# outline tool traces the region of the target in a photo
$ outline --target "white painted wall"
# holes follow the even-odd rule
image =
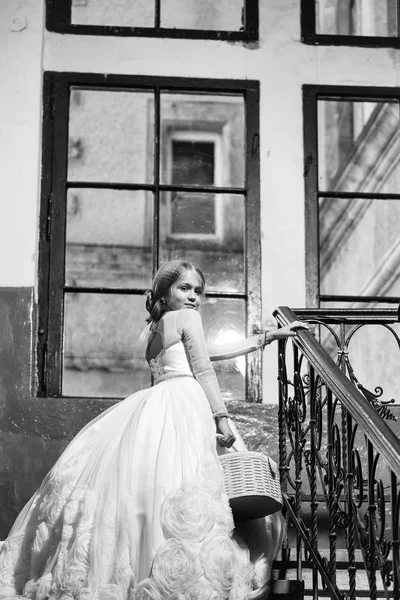
[[[303,146],[302,103],[301,84],[325,84],[383,86],[400,86],[400,50],[305,46],[300,41],[300,0],[260,0],[260,42],[246,47],[239,43],[206,41],[63,35],[45,32],[42,64],[43,0],[2,0],[0,6],[0,72],[2,87],[0,98],[1,139],[0,154],[2,173],[0,180],[1,211],[0,216],[0,286],[20,286],[33,285],[36,277],[36,264],[32,257],[36,247],[40,161],[41,69],[47,70],[173,76],[258,79],[261,85],[261,168],[263,288],[263,305],[266,318],[276,305],[303,306],[305,301]],[[10,20],[15,16],[27,18],[27,27],[19,33],[10,31]]]
[[[264,307],[267,316],[276,304],[303,305],[305,300],[304,261],[304,206],[301,84],[305,83],[373,85],[400,85],[399,50],[337,47],[313,47],[300,44],[299,0],[260,0],[260,43],[248,46],[215,41],[179,40],[63,35],[44,32],[44,55],[42,64],[43,0],[3,0],[0,4],[0,70],[2,85],[0,100],[1,138],[0,151],[2,171],[0,182],[1,206],[0,236],[1,256],[8,259],[0,261],[0,285],[32,285],[35,280],[36,265],[32,257],[36,247],[40,156],[41,70],[75,71],[90,72],[259,79],[261,86],[261,167],[263,282]],[[19,33],[11,31],[11,20],[16,17],[26,19],[27,27]]]
[[[42,61],[44,2],[40,0],[0,0],[0,80],[1,84],[0,103],[0,286],[31,286],[35,281],[40,161],[41,100]]]

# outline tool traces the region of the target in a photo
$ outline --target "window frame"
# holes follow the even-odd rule
[[[159,104],[161,91],[220,93],[241,93],[244,98],[245,124],[245,152],[246,178],[242,188],[209,188],[211,192],[240,193],[245,197],[245,288],[244,292],[211,292],[206,295],[211,298],[237,298],[246,300],[246,335],[252,335],[257,331],[261,321],[261,258],[260,225],[259,102],[259,82],[252,80],[230,80],[175,78],[147,76],[90,74],[84,73],[63,73],[50,71],[44,73],[43,96],[42,170],[39,239],[36,365],[36,397],[62,397],[64,293],[77,290],[65,284],[66,197],[69,187],[116,189],[124,188],[147,190],[154,192],[153,239],[153,273],[158,268],[159,240],[157,225],[161,191],[170,191],[174,186],[159,184],[160,164],[159,152],[154,151],[156,171],[153,184],[126,184],[82,182],[68,182],[67,176],[68,160],[68,131],[70,88],[77,86],[84,88],[127,89],[155,91],[155,101]],[[262,398],[261,374],[262,370],[262,354],[257,352],[247,357],[247,363],[245,387],[247,400],[259,402]],[[145,289],[79,288],[78,292],[130,294],[143,294]],[[198,191],[200,186],[188,186],[187,191]]]
[[[391,48],[400,48],[400,0],[397,0],[398,6],[398,36],[375,36],[353,35],[329,34],[320,34],[316,32],[316,0],[301,0],[301,39],[303,43],[310,45],[324,45],[341,46],[364,47]]]
[[[259,0],[244,0],[243,9],[243,31],[211,30],[166,28],[160,27],[160,8],[161,0],[152,0],[155,4],[155,27],[133,27],[75,24],[71,23],[71,16],[72,0],[46,0],[46,27],[48,31],[81,35],[96,35],[126,37],[140,37],[219,40],[233,42],[237,41],[248,42],[259,41]]]
[[[213,184],[217,187],[223,186],[222,177],[222,143],[221,134],[215,132],[211,132],[184,130],[180,129],[172,132],[168,137],[167,144],[167,165],[168,179],[171,183],[171,177],[173,158],[173,152],[172,148],[174,140],[183,141],[204,141],[213,143],[214,147],[214,179]],[[221,237],[223,224],[222,219],[221,204],[218,198],[214,198],[214,215],[215,233],[198,233],[195,237],[201,240],[205,239],[218,241]],[[172,239],[193,239],[194,235],[182,232],[173,233],[172,228],[173,219],[172,215],[171,194],[169,194],[168,202],[169,206],[168,216],[169,220],[168,233],[168,237]]]
[[[400,105],[400,88],[354,86],[316,85],[304,84],[302,88],[303,94],[303,133],[304,155],[305,215],[305,255],[306,277],[306,299],[308,307],[318,308],[323,301],[388,303],[398,305],[399,297],[385,296],[369,296],[330,294],[320,295],[319,278],[320,269],[319,254],[319,198],[358,198],[368,200],[400,200],[400,193],[395,193],[323,191],[319,191],[318,162],[318,100],[325,98],[329,100],[335,99],[346,100],[372,100],[377,99],[398,100]]]

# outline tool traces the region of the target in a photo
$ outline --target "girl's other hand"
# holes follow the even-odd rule
[[[277,332],[278,334],[284,332],[285,337],[294,337],[297,333],[299,331],[309,330],[309,324],[301,321],[295,321],[291,323],[290,324],[278,329]]]
[[[275,340],[284,339],[291,337],[295,337],[298,331],[305,331],[310,329],[308,323],[300,321],[293,321],[293,322],[280,328],[275,329],[273,332],[273,337]]]
[[[228,418],[226,417],[222,417],[218,419],[217,429],[218,433],[217,434],[217,438],[219,443],[223,446],[229,448],[233,445],[236,440],[235,436],[232,431],[229,425]]]

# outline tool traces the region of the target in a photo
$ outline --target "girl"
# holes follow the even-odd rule
[[[228,449],[236,441],[207,351],[198,308],[204,295],[205,281],[200,270],[188,262],[170,261],[160,268],[147,295],[148,320],[146,357],[155,381],[154,387],[139,391],[107,410],[83,428],[67,447],[36,493],[21,512],[0,551],[0,598],[20,598],[36,600],[159,600],[167,598],[201,600],[243,600],[254,596],[253,588],[263,585],[246,544],[232,538],[233,520],[224,489],[215,441],[217,424],[219,443]],[[297,322],[288,327],[270,331],[225,348],[218,358],[231,358],[263,347],[274,339],[296,335],[294,328],[305,326]]]

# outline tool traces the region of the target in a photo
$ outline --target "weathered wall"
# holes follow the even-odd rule
[[[109,403],[104,403],[100,408],[97,402],[73,402],[33,398],[31,393],[32,363],[32,287],[0,288],[0,498],[0,539],[3,539],[19,511],[38,486],[44,476],[54,463],[68,442],[79,430],[83,424],[98,414]]]

